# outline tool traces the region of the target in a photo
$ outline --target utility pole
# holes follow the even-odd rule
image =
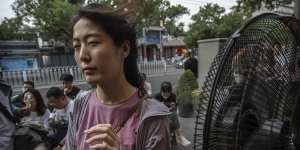
[[[295,0],[294,9],[295,17],[298,19],[300,19],[300,0]]]

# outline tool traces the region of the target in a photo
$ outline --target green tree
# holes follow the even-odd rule
[[[196,78],[191,70],[186,70],[181,76],[177,83],[176,90],[176,94],[178,102],[179,108],[179,115],[182,117],[191,117],[193,113],[193,105],[192,90],[194,90],[198,88],[198,83]]]
[[[127,2],[128,1],[122,0],[87,0],[86,3],[88,4],[92,4],[94,3],[107,5],[114,7],[112,6],[119,6]]]
[[[169,1],[167,0],[158,0],[152,1],[147,0],[149,1],[145,1],[145,5],[144,9],[140,12],[141,14],[137,20],[137,29],[139,37],[143,36],[142,35],[142,29],[143,27],[156,26],[160,26],[161,21],[162,22],[165,28],[166,28],[170,35],[178,36],[182,36],[184,31],[183,28],[184,23],[180,22],[178,23],[176,22],[182,15],[189,14],[189,12],[187,8],[181,5],[171,5]]]
[[[225,8],[221,7],[217,4],[213,4],[209,3],[202,7],[200,6],[198,13],[197,13],[191,17],[193,23],[189,25],[190,28],[186,34],[185,39],[185,43],[186,43],[188,47],[197,47],[197,41],[201,39],[212,38],[218,37],[218,33],[217,29],[222,22],[222,16],[225,12]]]
[[[21,19],[16,17],[17,18],[5,18],[4,21],[1,22],[0,27],[0,40],[36,40],[36,34],[32,27],[27,26],[25,25],[21,26],[22,24],[22,20]]]
[[[1,22],[0,27],[0,40],[5,40],[12,39],[16,38],[17,34],[16,36],[17,32],[16,32],[19,28],[20,22],[21,21],[16,18],[10,18],[12,19],[5,18],[4,21]]]
[[[178,18],[185,14],[189,14],[189,12],[187,8],[181,5],[171,5],[169,1],[167,0],[148,0],[144,1],[142,0],[143,2],[143,8],[138,11],[139,14],[136,20],[136,28],[138,33],[138,37],[142,37],[142,29],[143,27],[154,26],[160,26],[161,21],[171,35],[178,36],[183,36],[184,32],[183,27],[184,27],[184,23],[180,22],[181,23],[177,23]],[[101,4],[108,5],[112,7],[118,7],[128,2],[128,0],[90,0],[86,1],[87,4],[96,3]]]
[[[237,0],[237,8],[239,11],[243,11],[245,13],[251,14],[253,12],[259,9],[264,6],[265,7],[271,10],[281,5],[285,5],[289,4],[294,0]]]
[[[213,38],[224,37],[228,37],[235,32],[238,28],[242,26],[242,25],[249,16],[249,14],[248,13],[239,11],[236,7],[232,8],[230,13],[225,14],[225,8],[221,7],[217,4],[207,4],[206,6],[200,7],[199,12],[191,17],[194,23],[190,24],[190,28],[186,34],[185,39],[186,44],[190,47],[197,47],[197,41],[202,39]]]
[[[143,5],[144,5],[143,9],[140,9],[139,14],[136,21],[136,27],[138,32],[138,36],[141,37],[142,35],[142,29],[143,27],[156,26],[160,26],[161,22],[163,23],[163,24],[171,35],[178,36],[182,36],[184,32],[183,28],[184,26],[183,22],[177,23],[178,18],[185,14],[189,14],[189,12],[187,8],[181,5],[171,5],[171,3],[167,0],[145,0]],[[113,7],[118,7],[123,4],[127,2],[127,0],[88,0],[87,3],[98,3],[112,6]]]
[[[13,3],[12,7],[17,17],[22,19],[22,24],[30,24],[34,26],[35,30],[41,34],[43,38],[49,39],[53,39],[61,41],[67,43],[70,39],[70,35],[68,30],[70,19],[75,10],[79,7],[79,3],[72,4],[67,1],[61,0],[34,0],[36,1],[28,0],[17,0]]]
[[[218,26],[216,30],[217,30],[217,36],[220,37],[228,37],[233,34],[236,30],[242,26],[245,21],[249,16],[247,13],[238,11],[239,10],[233,9],[231,9],[233,10],[229,13],[223,16],[222,17],[221,22]]]
[[[84,0],[33,0],[17,0],[13,3],[12,7],[17,17],[21,19],[23,24],[31,24],[37,32],[41,34],[43,38],[48,39],[53,39],[67,43],[70,39],[70,35],[68,31],[69,23],[71,17],[74,12],[78,9],[80,5],[84,3]],[[189,13],[187,9],[181,5],[172,6],[168,0],[159,0],[151,1],[153,0],[144,1],[144,9],[137,13],[140,15],[137,19],[137,26],[138,36],[142,36],[142,28],[146,26],[159,26],[161,21],[162,21],[169,32],[177,36],[183,35],[183,23],[176,24],[176,20],[181,16]],[[99,3],[109,5],[113,7],[117,7],[127,2],[129,0],[89,0],[85,3]]]
[[[176,95],[179,96],[187,90],[187,91],[191,91],[197,89],[198,87],[198,83],[196,78],[191,70],[188,70],[184,71],[184,72],[179,79],[177,83],[176,91]]]

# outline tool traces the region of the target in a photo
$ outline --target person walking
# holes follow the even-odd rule
[[[196,78],[198,78],[198,60],[196,58],[192,57],[192,56],[190,51],[186,51],[185,56],[184,54],[185,58],[184,65],[184,70],[191,70]]]
[[[74,101],[74,107],[73,116],[70,120],[66,139],[65,150],[72,150],[104,149],[109,150],[140,150],[144,149],[151,150],[166,150],[170,148],[169,135],[168,119],[166,119],[169,114],[167,107],[152,99],[147,99],[143,92],[142,82],[137,65],[137,53],[136,36],[134,24],[127,15],[128,8],[116,9],[97,4],[91,4],[80,9],[73,18],[71,24],[73,39],[74,56],[84,75],[87,82],[96,87],[83,94],[79,95]]]
[[[172,85],[170,82],[166,81],[165,81],[161,84],[161,88],[159,93],[155,94],[154,98],[159,101],[163,103],[168,107],[171,112],[170,116],[169,114],[170,124],[170,128],[175,131],[176,139],[176,141],[180,144],[184,146],[187,146],[191,144],[191,142],[184,137],[180,129],[180,125],[177,112],[177,103],[176,96],[172,91]]]

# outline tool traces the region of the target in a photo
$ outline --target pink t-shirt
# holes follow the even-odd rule
[[[102,103],[98,100],[96,96],[95,90],[90,97],[88,101],[87,107],[82,117],[76,136],[77,150],[89,150],[89,145],[86,143],[87,137],[84,131],[98,124],[111,124],[114,129],[118,125],[122,124],[127,119],[128,119],[124,125],[119,132],[120,142],[120,146],[121,150],[134,150],[135,144],[136,139],[137,127],[139,120],[139,111],[134,111],[137,107],[141,108],[142,99],[138,96],[138,92],[136,92],[126,101],[120,104],[114,105],[106,105]],[[129,117],[132,113],[133,115]]]

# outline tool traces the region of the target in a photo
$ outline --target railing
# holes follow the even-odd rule
[[[153,63],[142,63],[138,64],[139,70],[141,72],[149,75],[150,74],[160,73],[167,72],[167,66],[165,62],[155,62]]]
[[[84,81],[84,78],[78,66],[66,66],[62,67],[53,67],[43,68],[31,70],[6,71],[2,71],[2,79],[6,81],[14,88],[18,88],[22,86],[23,82],[28,80],[33,81],[34,81],[35,85],[39,86],[40,85],[49,85],[60,84],[60,76],[65,73],[69,73],[73,75],[74,77],[74,81],[77,82]],[[167,66],[166,63],[162,62],[158,62],[154,63],[150,63],[138,64],[139,70],[144,73],[148,75],[155,74],[163,73],[167,72],[176,71],[175,66]]]
[[[27,70],[9,71],[3,71],[2,76],[3,80],[7,81],[10,85],[14,87],[18,87],[22,86],[23,82],[28,80],[33,81],[34,81],[35,85],[44,85],[55,84],[60,83],[60,76],[65,73],[69,73],[73,75],[74,79],[74,81],[83,81],[83,76],[78,66],[65,66],[63,67],[55,67],[43,68],[31,70]]]

